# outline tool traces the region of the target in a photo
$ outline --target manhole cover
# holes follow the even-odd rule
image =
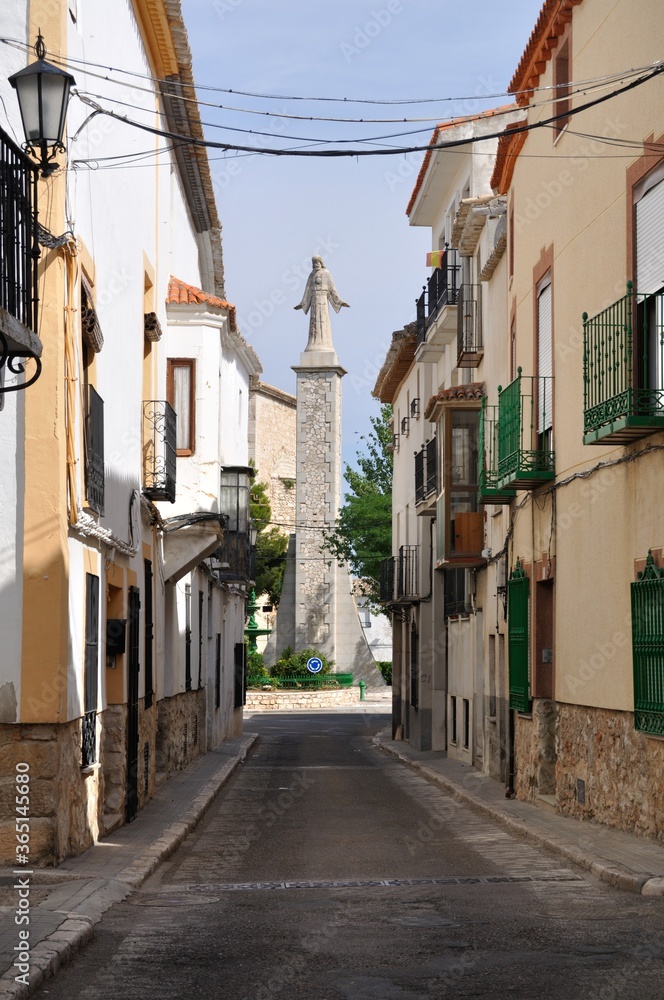
[[[213,903],[219,902],[219,897],[189,893],[169,893],[165,894],[136,896],[129,901],[133,904],[138,905],[160,907],[198,906]]]

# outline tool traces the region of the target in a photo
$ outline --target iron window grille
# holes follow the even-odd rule
[[[82,768],[88,767],[97,762],[96,723],[98,695],[99,647],[99,577],[93,574],[86,573],[85,649],[84,660],[84,714],[82,722]]]
[[[664,736],[664,570],[656,566],[651,552],[649,550],[644,570],[638,574],[637,581],[631,584],[632,632],[635,729],[654,736]]]
[[[401,599],[407,598],[416,599],[418,590],[418,556],[419,546],[413,545],[405,545],[400,547],[398,561],[397,592],[397,598]]]
[[[167,401],[143,401],[143,492],[149,499],[174,502],[176,497],[176,472],[177,468],[176,451],[177,418],[174,409]]]
[[[416,397],[411,400],[410,405],[410,414],[411,418],[419,418],[420,412],[420,398]]]

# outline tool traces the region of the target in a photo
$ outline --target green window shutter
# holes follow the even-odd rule
[[[517,564],[508,582],[508,627],[509,661],[509,686],[510,708],[524,713],[530,710],[529,667],[529,580],[518,559]]]
[[[637,730],[659,736],[664,736],[664,570],[657,568],[649,551],[644,571],[638,574],[637,582],[631,584],[632,630],[635,726]]]

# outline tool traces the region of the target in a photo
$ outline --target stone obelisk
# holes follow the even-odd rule
[[[338,312],[347,304],[340,299],[331,276],[320,257],[314,258],[302,301],[295,307],[309,314],[309,340],[298,365],[293,367],[297,377],[296,503],[295,532],[290,541],[283,589],[274,630],[266,651],[266,660],[273,663],[287,644],[297,651],[313,647],[334,661],[335,672],[354,672],[356,682],[362,677],[369,685],[384,686],[384,681],[375,664],[358,617],[347,567],[340,566],[324,546],[325,534],[336,526],[341,503],[341,380],[346,372],[340,365],[332,342],[329,304]]]

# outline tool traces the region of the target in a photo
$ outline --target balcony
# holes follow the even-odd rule
[[[639,299],[630,281],[625,296],[590,320],[585,312],[583,317],[584,335],[584,445],[626,444],[637,438],[664,429],[664,345],[662,334],[664,327],[664,292]]]
[[[394,599],[395,565],[395,559],[392,557],[381,561],[380,566],[379,597],[381,603],[391,603]]]
[[[251,543],[249,533],[229,530],[225,534],[221,544],[213,553],[210,560],[210,569],[221,582],[234,582],[248,585],[255,580],[255,547]]]
[[[480,303],[480,286],[476,285],[465,284],[460,287],[457,302],[457,368],[474,368],[478,366],[483,356],[483,348]]]
[[[397,600],[418,600],[418,556],[419,546],[413,545],[404,545],[399,548],[397,567],[396,592]]]
[[[551,422],[553,387],[553,378],[548,376],[523,376],[519,367],[517,377],[504,389],[499,388],[497,437],[498,441],[498,462],[495,486],[499,491],[512,488],[533,488],[555,478],[554,452],[552,446],[552,426]]]
[[[176,494],[176,436],[177,420],[175,412],[167,401],[143,401],[143,493],[151,500],[175,502]]]
[[[479,471],[479,503],[508,504],[516,495],[516,490],[507,488],[503,489],[498,489],[498,407],[494,405],[487,405],[484,399],[482,410],[480,414],[479,441],[480,466]]]
[[[435,502],[438,490],[438,466],[436,437],[434,435],[415,455],[415,503],[418,514],[435,516]]]
[[[444,346],[452,342],[457,331],[457,302],[461,270],[456,250],[446,250],[441,267],[434,269],[416,304],[417,360],[436,360],[442,356]]]
[[[37,336],[38,296],[38,261],[39,257],[37,211],[37,185],[38,171],[25,154],[14,144],[6,133],[0,128],[0,393],[25,388],[37,379],[41,371],[40,355],[43,347]],[[5,371],[14,374],[23,374],[28,357],[36,362],[36,371],[20,384],[3,385]]]

